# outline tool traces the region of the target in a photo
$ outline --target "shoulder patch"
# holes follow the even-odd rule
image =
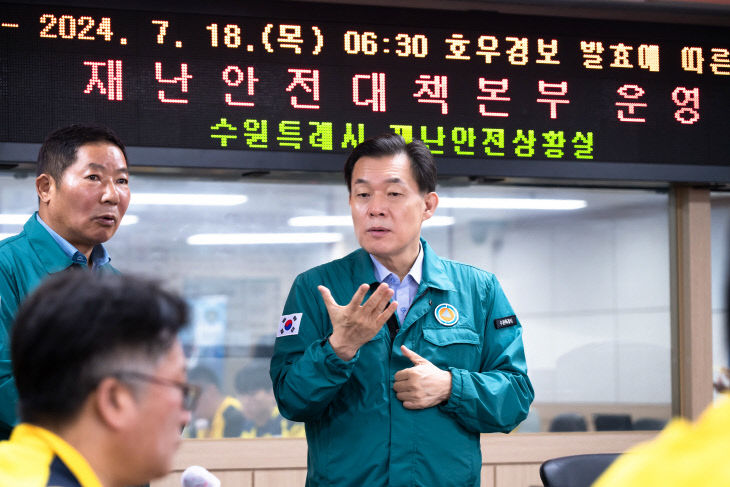
[[[496,329],[499,329],[508,327],[513,326],[517,324],[517,319],[515,314],[511,316],[505,317],[494,320],[494,325]]]
[[[276,338],[285,336],[298,335],[303,314],[304,313],[293,313],[295,314],[282,315],[278,324],[277,325],[277,333]]]

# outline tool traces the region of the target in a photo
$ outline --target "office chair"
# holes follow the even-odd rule
[[[563,413],[554,417],[550,423],[549,430],[551,432],[564,432],[583,431],[587,431],[587,425],[584,417],[575,413]]]
[[[633,430],[662,430],[666,426],[667,420],[658,418],[651,418],[648,417],[644,418],[640,418],[633,422]]]
[[[618,453],[607,453],[605,454],[594,454],[576,455],[556,458],[545,461],[540,468],[540,476],[545,487],[589,487],[619,455]]]
[[[632,430],[633,428],[631,416],[627,414],[599,414],[593,414],[593,418],[596,431],[625,431]]]

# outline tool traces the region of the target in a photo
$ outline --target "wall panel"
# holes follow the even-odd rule
[[[244,487],[286,487],[304,485],[306,474],[306,439],[271,438],[252,440],[185,440],[174,460],[173,471],[166,477],[152,483],[151,487],[178,487],[181,472],[190,465],[200,465],[210,470],[221,479],[223,485],[232,485]],[[529,487],[541,485],[538,470],[541,463],[550,458],[575,454],[621,452],[635,444],[652,438],[657,432],[598,432],[594,433],[545,433],[504,435],[500,434],[482,434],[481,443],[483,462],[481,477],[482,487]]]

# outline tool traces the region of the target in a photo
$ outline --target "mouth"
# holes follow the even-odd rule
[[[367,233],[373,236],[380,237],[390,233],[390,229],[383,227],[372,227],[367,229]]]
[[[103,226],[107,226],[111,227],[116,225],[117,221],[117,217],[114,215],[108,214],[104,214],[106,215],[101,215],[94,218],[94,222],[95,221]]]

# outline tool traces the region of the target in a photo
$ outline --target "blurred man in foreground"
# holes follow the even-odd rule
[[[186,383],[185,360],[177,334],[187,320],[185,302],[150,282],[130,277],[79,272],[65,272],[47,279],[23,304],[16,317],[12,340],[13,371],[18,389],[21,422],[13,431],[10,440],[0,443],[0,486],[120,487],[143,484],[169,472],[173,455],[179,445],[181,428],[188,422],[198,391]]]
[[[11,322],[20,303],[47,276],[71,267],[102,273],[118,273],[110,264],[111,258],[102,244],[112,237],[120,224],[130,201],[126,152],[123,144],[113,132],[105,127],[93,125],[74,125],[57,130],[49,135],[39,151],[35,184],[39,202],[39,209],[25,224],[21,233],[0,242],[0,439],[6,439],[16,422],[17,393],[11,372],[10,350]]]

